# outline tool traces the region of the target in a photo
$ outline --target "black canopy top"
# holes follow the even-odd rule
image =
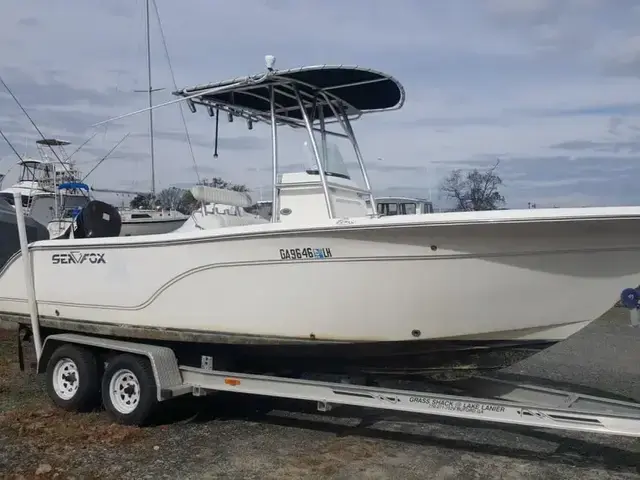
[[[391,110],[401,108],[405,99],[405,93],[401,84],[391,76],[376,71],[355,66],[332,66],[324,65],[285,70],[277,70],[249,77],[238,78],[222,82],[196,86],[175,91],[174,95],[186,97],[199,95],[191,99],[195,103],[243,111],[249,115],[268,120],[270,113],[270,87],[274,87],[277,121],[292,121],[297,123],[304,118],[295,93],[297,89],[311,119],[319,119],[321,110],[327,120],[336,116],[326,99],[338,110],[342,107],[349,116],[358,116],[368,112]]]
[[[71,144],[70,142],[51,138],[52,139],[40,139],[35,142],[40,145],[51,146],[66,146]]]

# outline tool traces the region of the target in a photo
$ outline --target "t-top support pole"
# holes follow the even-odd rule
[[[328,169],[328,148],[326,128],[324,114],[324,108],[321,103],[318,109],[319,115],[319,121],[321,133],[321,143],[322,159],[324,166],[324,168]]]
[[[309,137],[311,143],[318,168],[324,194],[328,215],[330,219],[334,218],[332,203],[327,183],[326,178],[319,151],[313,132],[312,126],[307,112],[297,87],[293,85],[293,89],[298,103],[300,107],[303,118]]]
[[[326,94],[322,93],[324,99],[328,104],[334,114],[339,121],[343,129],[347,135],[354,149],[359,167],[362,175],[365,186],[368,191],[373,213],[376,214],[376,205],[367,171],[365,166],[363,157],[349,119],[342,105],[338,105],[338,110],[333,104]]]
[[[275,92],[275,88],[272,84],[270,88],[270,100],[271,122],[272,148],[272,183],[273,187],[272,198],[272,211],[271,222],[277,222],[279,214],[278,199],[278,141],[277,134],[276,115]]]

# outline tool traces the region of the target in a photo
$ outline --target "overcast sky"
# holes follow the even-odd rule
[[[505,182],[504,192],[510,207],[525,206],[530,201],[542,206],[640,204],[640,151],[640,0],[236,0],[228,2],[205,0],[156,0],[178,88],[264,71],[264,54],[276,55],[278,69],[317,64],[356,64],[393,74],[406,87],[407,101],[400,111],[369,115],[355,124],[376,192],[431,195],[438,204],[438,183],[453,168],[486,168],[500,157],[499,171]],[[0,73],[44,133],[73,142],[70,151],[94,133],[93,123],[147,106],[146,94],[132,92],[147,87],[144,6],[143,0],[4,0],[0,25]],[[256,199],[270,187],[270,147],[268,126],[259,125],[249,132],[243,122],[220,122],[219,158],[213,159],[213,121],[201,109],[195,115],[184,109],[200,177],[218,176],[253,187]],[[130,137],[86,180],[97,187],[149,190],[150,172],[147,114],[142,114],[108,124],[74,158],[85,173],[127,132]],[[155,110],[157,188],[195,183],[197,177],[185,138],[179,108],[175,105]],[[36,132],[6,92],[0,95],[0,127],[20,151],[35,155]],[[156,18],[152,12],[153,86],[166,89],[155,94],[154,103],[170,100],[173,84]],[[306,165],[302,133],[283,135],[281,163],[289,169]],[[4,143],[0,147],[0,173],[6,173],[17,160]],[[342,154],[350,160],[351,152],[341,145]]]

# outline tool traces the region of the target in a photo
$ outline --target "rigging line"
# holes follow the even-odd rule
[[[194,98],[201,97],[205,95],[223,91],[227,92],[237,87],[249,85],[255,82],[251,80],[251,79],[244,78],[230,84],[222,86],[211,87],[193,94],[186,94],[177,99],[154,105],[153,107],[148,107],[114,117],[108,119],[91,125],[91,127],[96,127],[125,118],[136,115],[170,105],[187,101]],[[262,82],[267,76],[266,74],[257,80],[256,83]]]
[[[21,104],[17,98],[9,88],[2,78],[0,76],[0,81],[3,85],[7,91],[12,97],[18,105],[19,107],[34,127],[43,140],[46,140],[46,138],[26,111]],[[48,145],[54,155],[69,174],[68,170],[51,145]]]
[[[66,158],[69,160],[80,150],[90,141],[96,136],[98,132],[97,131],[84,142],[75,150]]]
[[[7,180],[7,176],[12,172],[15,167],[20,166],[20,163],[15,163],[8,169],[4,175],[2,174],[0,174],[0,187],[2,186],[4,181]],[[23,160],[21,157],[21,161]],[[25,156],[26,158],[26,153]]]
[[[12,97],[18,105],[19,107],[42,138],[42,140],[46,141],[46,138],[27,112],[8,86],[0,75],[0,81],[4,87],[7,91]],[[71,176],[71,173],[65,164],[60,158],[55,150],[52,146],[47,144],[50,149],[56,158],[62,166],[68,175]],[[82,195],[88,198],[86,194],[81,190]]]
[[[23,160],[23,159],[9,140],[1,129],[0,130],[0,134],[7,144],[8,144],[11,149],[19,159],[20,162],[24,161]],[[0,184],[1,186],[5,178],[4,174],[3,176],[0,176]],[[28,190],[33,191],[34,186],[31,186]]]
[[[130,134],[130,132],[129,132],[109,150],[105,156],[86,174],[82,180],[83,183],[87,177],[100,166],[102,162],[106,160],[113,152]]]
[[[23,159],[20,155],[16,149],[9,140],[1,129],[0,130],[0,134],[5,141],[9,146],[16,156],[19,158],[19,159],[21,163]]]
[[[171,62],[167,44],[157,4],[155,0],[152,0],[153,5],[156,15],[157,22],[158,22],[160,34],[163,45],[166,58],[172,79],[174,91],[178,90],[174,72]],[[196,159],[187,125],[182,103],[178,103],[181,117],[184,128],[187,141],[194,166],[194,168],[198,182],[199,184],[201,180]]]

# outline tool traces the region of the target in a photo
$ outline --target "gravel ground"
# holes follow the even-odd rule
[[[495,478],[516,479],[565,478],[595,479],[640,478],[640,440],[627,438],[507,427],[500,428],[469,422],[372,413],[354,409],[342,409],[320,416],[309,407],[290,401],[277,402],[275,410],[265,416],[248,415],[253,399],[233,397],[198,399],[187,398],[165,405],[152,427],[142,429],[112,425],[104,413],[68,414],[51,407],[44,391],[42,378],[18,372],[13,332],[0,331],[0,478],[101,478],[267,479],[300,478],[438,479]],[[627,311],[615,308],[578,335],[508,370],[508,374],[580,385],[640,400],[640,329],[629,328]]]

